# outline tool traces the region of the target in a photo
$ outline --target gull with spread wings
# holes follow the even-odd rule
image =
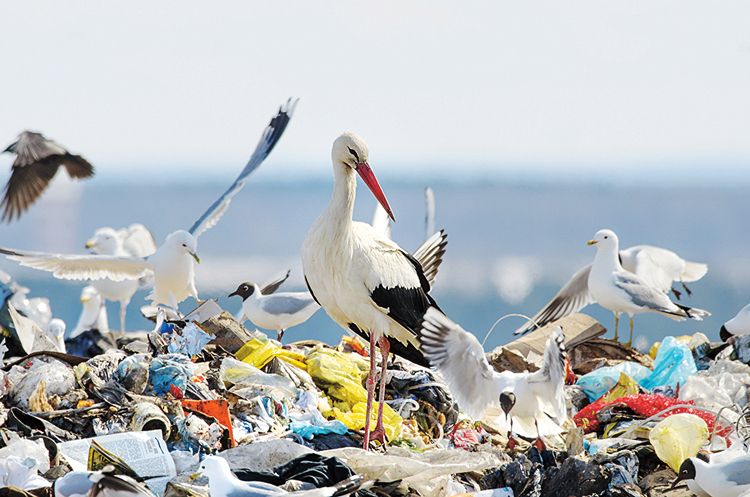
[[[297,102],[291,98],[279,110],[265,129],[255,150],[236,180],[230,186],[187,231],[181,229],[169,234],[153,255],[142,257],[127,255],[99,255],[95,254],[65,255],[0,248],[0,253],[24,266],[51,272],[56,278],[74,280],[98,280],[106,278],[114,281],[135,280],[153,272],[154,287],[150,297],[153,305],[163,305],[176,310],[179,303],[191,296],[197,300],[198,294],[194,279],[194,264],[200,262],[197,252],[197,239],[205,231],[216,225],[228,207],[233,197],[243,188],[248,176],[262,164],[278,142],[289,122]]]

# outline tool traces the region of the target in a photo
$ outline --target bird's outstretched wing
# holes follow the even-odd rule
[[[567,411],[564,391],[565,365],[567,354],[562,327],[557,326],[553,331],[546,343],[542,367],[537,371],[529,375],[529,383],[535,386],[543,405],[550,407],[544,411],[560,424],[567,418]]]
[[[61,165],[65,167],[70,177],[75,178],[84,178],[92,176],[94,172],[93,166],[81,156],[71,154],[63,147],[39,133],[28,131],[23,131],[17,140],[3,151],[16,154],[12,169],[11,176],[5,188],[5,194],[1,204],[4,208],[2,220],[8,222],[18,217],[34,203],[47,187]]]
[[[424,191],[425,201],[425,240],[429,239],[435,231],[435,200],[434,193],[431,187],[427,186]]]
[[[432,288],[445,253],[447,245],[447,234],[444,229],[432,234],[412,255],[420,264],[425,277]]]
[[[439,371],[447,382],[451,392],[463,410],[474,419],[480,419],[486,406],[498,400],[499,392],[495,383],[495,372],[486,359],[483,348],[474,335],[466,331],[448,318],[433,306],[425,313],[422,327],[418,334],[422,352],[433,368]]]
[[[282,284],[289,278],[291,270],[287,270],[284,275],[276,279],[266,283],[261,290],[261,295],[269,295],[275,293]]]
[[[544,307],[533,316],[532,321],[517,329],[514,333],[516,335],[524,334],[544,326],[549,323],[560,319],[578,311],[587,305],[594,302],[588,288],[588,279],[591,268],[591,265],[587,265],[575,273],[572,277],[561,289]]]
[[[157,248],[153,235],[144,225],[135,223],[124,229],[123,245],[126,253],[138,257],[147,257],[155,253]]]
[[[290,98],[285,104],[280,107],[277,115],[272,118],[269,124],[265,129],[257,146],[247,163],[235,181],[204,213],[193,225],[188,231],[197,238],[204,232],[217,224],[222,215],[226,212],[232,199],[244,186],[246,178],[261,165],[271,152],[281,137],[291,118],[297,104],[298,100]]]
[[[24,266],[50,272],[57,278],[72,280],[97,280],[106,278],[115,281],[132,280],[140,278],[153,269],[151,265],[146,259],[135,257],[126,257],[88,254],[82,255],[66,255],[8,249],[0,247],[0,254],[5,254],[9,260],[13,260]]]
[[[374,229],[380,234],[385,237],[391,239],[391,220],[388,214],[385,210],[380,203],[376,203],[376,205],[371,224]]]

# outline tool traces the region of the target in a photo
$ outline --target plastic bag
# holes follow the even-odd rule
[[[692,353],[686,344],[681,343],[677,338],[669,336],[663,340],[655,359],[653,372],[646,379],[639,381],[640,385],[649,390],[659,387],[665,386],[674,388],[678,385],[684,385],[689,377],[694,375],[697,371],[697,368]]]
[[[639,383],[646,378],[652,373],[648,368],[640,364],[634,362],[626,361],[614,366],[602,367],[580,377],[576,383],[586,394],[590,401],[595,401],[615,386],[620,378],[620,374],[624,373]]]
[[[46,396],[51,397],[56,395],[63,396],[76,388],[75,376],[71,367],[61,361],[47,357],[36,357],[31,359],[22,366],[15,366],[9,371],[7,378],[11,385],[9,395],[12,402],[24,409],[28,409],[28,400],[35,391],[41,381],[45,381]]]
[[[33,441],[19,438],[17,435],[10,433],[11,440],[0,451],[0,487],[14,486],[26,490],[49,487],[50,483],[38,474],[50,470],[48,451],[41,440]]]
[[[164,354],[153,359],[149,369],[150,377],[149,379],[155,394],[161,396],[171,393],[175,393],[175,388],[184,393],[188,381],[192,378],[193,365],[187,356],[179,354]]]
[[[169,353],[178,353],[186,355],[190,357],[199,355],[203,349],[214,337],[205,332],[192,322],[190,322],[182,329],[181,333],[173,333],[171,340],[168,346]]]
[[[256,333],[254,338],[246,343],[236,352],[235,357],[244,362],[258,368],[262,368],[270,362],[273,358],[277,357],[282,360],[301,369],[306,370],[305,357],[303,354],[287,349],[282,348],[277,342],[271,340],[266,336],[260,333]]]
[[[651,429],[649,439],[655,450],[657,456],[677,473],[684,459],[696,456],[699,449],[708,441],[709,431],[706,422],[698,416],[687,413],[680,413],[666,418]]]
[[[292,400],[296,399],[298,391],[293,382],[284,376],[266,373],[251,365],[231,357],[225,357],[222,361],[220,368],[220,378],[227,385],[232,386],[231,392],[243,398],[248,399],[261,395],[269,395],[279,402],[286,398]]]
[[[616,385],[601,397],[602,400],[606,402],[612,401],[618,398],[630,395],[635,395],[639,393],[639,386],[637,382],[625,373],[620,373],[620,377]]]

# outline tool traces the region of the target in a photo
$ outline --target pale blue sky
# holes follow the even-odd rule
[[[370,144],[372,165],[388,174],[439,171],[443,174],[461,167],[499,172],[530,172],[577,167],[602,174],[619,164],[666,165],[689,176],[740,174],[750,160],[750,2],[709,2],[686,0],[637,2],[444,2],[440,1],[318,2],[176,2],[14,1],[0,3],[0,59],[4,64],[0,81],[0,143],[10,142],[23,127],[37,129],[91,159],[105,177],[133,166],[194,174],[199,167],[210,165],[229,175],[240,168],[276,106],[290,94],[302,97],[296,117],[273,158],[298,170],[318,171],[328,163],[330,144],[339,131],[350,129],[362,134]],[[3,156],[0,169],[11,163]]]

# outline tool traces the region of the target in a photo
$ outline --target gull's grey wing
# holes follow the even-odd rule
[[[4,208],[2,221],[10,221],[17,218],[35,202],[47,187],[60,166],[64,166],[71,178],[83,178],[92,176],[94,172],[93,166],[81,156],[71,154],[63,147],[39,133],[24,130],[19,136],[18,140],[3,151],[16,154],[11,172],[11,176],[5,188],[5,194],[1,204]]]
[[[427,239],[412,255],[420,264],[425,277],[432,288],[445,253],[447,245],[447,234],[444,230],[440,230]]]
[[[232,199],[244,186],[245,180],[254,170],[258,168],[271,152],[283,134],[291,118],[298,101],[290,98],[285,104],[280,107],[277,114],[265,129],[257,146],[247,163],[237,178],[232,184],[205,212],[193,225],[188,231],[196,237],[216,225],[221,217],[228,208]]]
[[[418,333],[422,352],[432,367],[441,373],[462,409],[473,418],[477,419],[481,417],[487,405],[498,401],[500,391],[495,382],[495,372],[486,359],[483,348],[474,335],[466,331],[432,306],[425,314],[422,326]]]
[[[664,292],[656,288],[649,286],[643,279],[636,275],[631,273],[621,271],[614,274],[614,282],[615,286],[624,291],[628,297],[635,305],[670,314],[675,314],[679,309],[669,298]]]
[[[742,456],[724,463],[716,464],[716,466],[721,466],[720,472],[727,482],[739,486],[750,485],[750,471],[747,470],[750,468],[750,456]]]
[[[273,314],[293,314],[303,309],[312,305],[318,305],[309,294],[303,293],[288,293],[284,294],[275,294],[264,300],[261,307],[267,312]]]
[[[88,254],[82,255],[67,255],[15,250],[0,247],[0,254],[6,255],[8,259],[18,262],[23,266],[29,267],[53,273],[56,278],[72,280],[90,280],[109,279],[113,281],[131,280],[140,278],[153,269],[151,265],[146,259],[134,257],[126,257]]]
[[[575,273],[573,276],[549,302],[539,311],[533,317],[531,321],[518,329],[513,333],[517,335],[527,333],[545,325],[577,312],[585,306],[594,302],[590,294],[588,287],[588,279],[592,265],[587,265]]]
[[[290,270],[286,270],[288,271],[282,276],[265,284],[261,290],[261,294],[265,295],[269,295],[275,293],[282,284],[289,278],[290,274]]]

